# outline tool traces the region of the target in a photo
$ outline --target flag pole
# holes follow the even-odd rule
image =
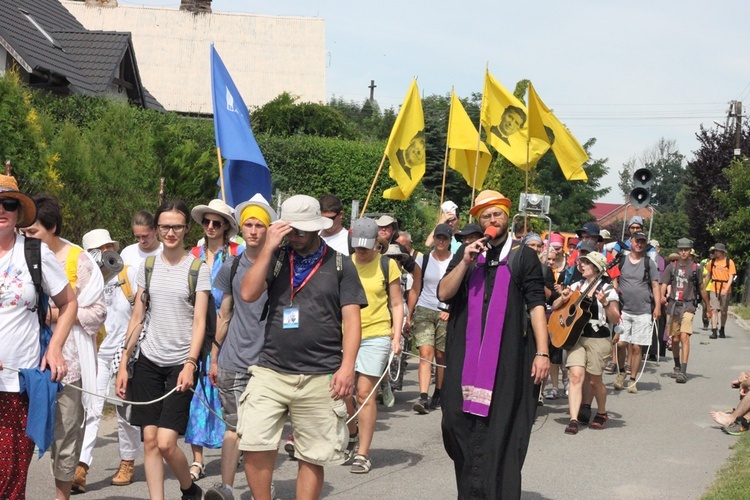
[[[525,176],[525,193],[529,193],[529,179],[530,147],[530,136],[527,139],[526,163]],[[527,231],[527,225],[528,217],[524,215],[524,235]]]
[[[217,152],[219,167],[219,175],[221,191],[221,197],[222,201],[226,202],[225,187],[222,159],[220,148],[221,147],[217,146]]]
[[[480,107],[480,122],[478,127],[477,144],[473,176],[471,202],[473,205],[475,198],[476,184],[478,165],[480,154],[481,137],[482,123],[482,119],[481,119],[487,87],[486,82],[487,82],[488,64],[487,61],[485,71],[485,79]],[[469,223],[473,221],[473,217],[470,213],[469,219]]]
[[[438,210],[438,221],[441,214],[442,209],[441,208],[444,201],[445,187],[446,183],[447,171],[447,167],[449,150],[448,141],[450,136],[453,108],[454,86],[452,86],[451,91],[451,104],[449,110],[448,130],[447,130],[445,151],[441,191],[440,206]]]
[[[384,153],[377,171],[373,180],[371,186],[364,204],[360,214],[360,218],[364,217],[365,212],[373,191],[385,161],[387,155],[384,151]]]

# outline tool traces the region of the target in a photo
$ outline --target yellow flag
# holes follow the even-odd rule
[[[487,71],[485,79],[481,115],[481,122],[489,142],[499,153],[520,169],[532,168],[549,148],[549,143],[542,138],[529,135],[528,111],[524,105],[511,93],[506,89]]]
[[[584,149],[570,132],[555,116],[541,100],[531,84],[529,87],[529,109],[536,109],[541,116],[545,130],[550,142],[552,150],[567,180],[577,180],[588,181],[583,165],[589,158]]]
[[[386,153],[390,161],[389,176],[396,182],[397,186],[384,191],[383,197],[387,199],[406,200],[411,194],[425,173],[425,150],[424,119],[421,101],[415,78],[411,84],[392,129],[386,148]]]
[[[452,91],[451,96],[451,107],[447,138],[447,145],[450,149],[448,162],[450,167],[461,174],[469,186],[473,186],[474,180],[474,169],[476,161],[478,138],[478,132],[460,101]],[[491,155],[487,147],[483,142],[479,142],[479,161],[476,176],[476,189],[481,189],[492,159]]]

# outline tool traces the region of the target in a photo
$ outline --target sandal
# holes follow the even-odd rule
[[[190,474],[193,480],[196,481],[205,477],[205,465],[198,462],[193,462],[190,466]],[[194,467],[198,469],[198,472],[194,471]]]
[[[355,457],[351,467],[350,472],[356,474],[365,474],[370,472],[372,464],[369,457],[363,455],[357,454]]]
[[[613,361],[609,361],[611,362],[608,362],[604,369],[607,373],[614,373],[617,371],[617,367],[615,363]]]
[[[579,427],[579,422],[576,420],[570,420],[569,424],[566,427],[564,432],[567,434],[574,435],[578,433]]]
[[[589,425],[589,428],[594,429],[601,430],[609,418],[607,413],[599,413],[597,412],[593,420]]]

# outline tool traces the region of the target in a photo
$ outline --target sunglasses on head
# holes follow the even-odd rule
[[[0,204],[5,211],[10,212],[14,212],[19,208],[20,204],[19,200],[11,198],[8,198],[0,200]]]
[[[224,225],[224,221],[218,220],[209,219],[204,217],[201,222],[202,226],[206,228],[208,228],[212,227],[216,229],[220,228]]]

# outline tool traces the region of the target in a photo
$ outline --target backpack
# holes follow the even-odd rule
[[[133,292],[132,286],[129,280],[127,271],[130,266],[124,265],[122,270],[118,274],[118,284],[129,303],[133,307],[135,303],[135,296]]]
[[[652,312],[653,312],[655,305],[653,293],[653,289],[651,285],[650,265],[651,259],[644,253],[642,259],[644,263],[644,275],[643,279],[646,283],[648,288],[651,305]],[[624,255],[619,261],[617,265],[621,273],[625,262],[627,255]],[[618,289],[618,294],[620,297],[620,309],[623,310],[624,303],[622,294]]]
[[[421,271],[422,269],[421,281],[420,296],[424,289],[424,283],[426,271],[430,258],[431,252],[427,252],[422,255],[422,262]]]
[[[697,263],[693,261],[691,269],[692,271],[692,276],[688,279],[693,282],[694,289],[693,291],[694,297],[693,302],[696,307],[699,304],[701,299],[700,290],[700,283],[698,277],[698,273],[699,267]],[[672,270],[670,276],[670,285],[674,284],[676,280],[677,270],[676,266],[672,265]]]
[[[206,360],[214,344],[218,345],[215,340],[216,328],[216,313],[215,300],[212,293],[209,290],[209,295],[203,343],[201,349],[199,357],[200,365],[199,373],[202,377],[207,371]],[[194,306],[195,302],[196,289],[200,266],[204,262],[196,258],[191,263],[188,275],[189,297],[190,304]],[[143,294],[143,299],[147,312],[149,307],[149,288],[156,256],[148,256],[145,262],[145,288]]]
[[[49,302],[49,296],[43,291],[42,278],[41,239],[26,237],[24,243],[24,253],[25,259],[37,297],[37,303],[30,310],[37,313],[40,331],[40,361],[44,357],[53,333],[50,326],[46,323],[46,319]]]

